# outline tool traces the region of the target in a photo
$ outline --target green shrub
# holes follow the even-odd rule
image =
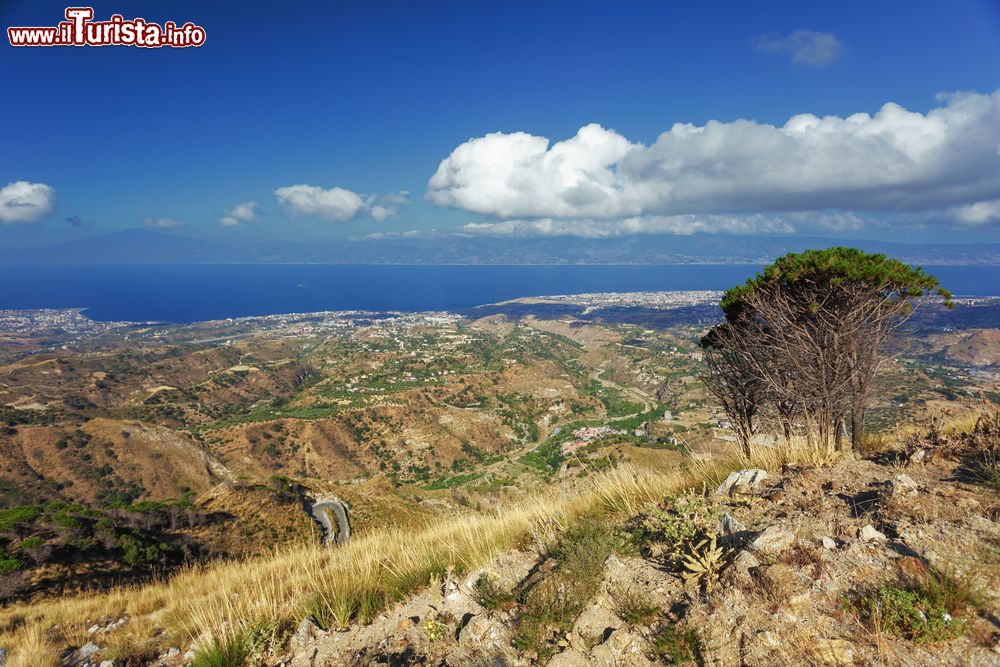
[[[610,591],[615,613],[622,621],[633,627],[649,625],[654,621],[661,611],[643,591],[630,588],[616,588]]]
[[[242,667],[249,654],[244,641],[234,641],[225,643],[216,642],[205,648],[199,649],[190,667]]]
[[[18,549],[22,550],[40,547],[45,543],[45,539],[38,536],[32,536],[34,537],[29,537],[22,540],[18,543]]]
[[[709,507],[705,497],[695,493],[690,493],[680,496],[668,496],[661,502],[635,517],[626,524],[625,531],[631,543],[638,548],[642,555],[648,557],[653,553],[653,544],[661,546],[664,558],[669,565],[680,567],[687,546],[709,537],[710,533],[718,519],[718,511]]]
[[[0,551],[0,575],[6,575],[14,573],[21,570],[24,566],[23,562],[1,550]]]
[[[961,633],[962,622],[953,618],[943,607],[917,592],[894,586],[885,586],[874,591],[857,597],[846,604],[846,608],[856,614],[862,622],[872,628],[919,643],[932,643],[950,639]]]
[[[604,563],[615,547],[615,534],[607,525],[595,520],[582,522],[566,533],[552,555],[558,562],[556,570],[536,584],[523,595],[513,639],[514,646],[520,650],[534,650],[541,663],[555,652],[557,640],[572,628],[573,623],[596,593],[602,579]]]
[[[497,578],[484,573],[476,582],[474,586],[473,597],[478,604],[488,611],[497,611],[509,608],[515,603],[515,597],[513,593],[501,587]]]
[[[679,667],[686,664],[693,663],[700,665],[704,664],[700,639],[694,630],[680,630],[674,625],[666,624],[657,631],[651,641],[654,657],[663,663]]]
[[[23,505],[0,510],[0,532],[10,530],[20,524],[30,522],[36,519],[39,514],[39,508],[35,506]]]
[[[921,563],[916,563],[898,583],[885,584],[875,589],[849,597],[844,604],[845,608],[856,615],[866,625],[874,630],[878,630],[919,643],[932,643],[949,640],[963,633],[966,625],[964,618],[971,609],[980,606],[980,598],[968,584],[956,578],[926,567]]]

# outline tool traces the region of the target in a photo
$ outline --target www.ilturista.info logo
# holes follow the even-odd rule
[[[142,18],[127,20],[118,14],[112,15],[108,21],[93,21],[94,11],[92,7],[70,7],[65,10],[66,21],[60,21],[56,27],[7,27],[10,44],[15,47],[93,46],[134,46],[146,48],[173,47],[200,47],[205,43],[206,33],[204,28],[189,22],[179,26],[171,20],[162,25],[148,22]]]

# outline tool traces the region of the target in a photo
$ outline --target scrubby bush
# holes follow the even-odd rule
[[[513,592],[503,588],[496,577],[484,573],[476,582],[474,586],[473,597],[478,604],[488,611],[499,611],[514,606],[515,598]]]
[[[932,643],[949,640],[962,634],[966,627],[965,617],[970,609],[978,605],[978,597],[968,585],[955,578],[920,565],[898,582],[884,584],[876,588],[851,595],[844,603],[845,609],[855,614],[864,625],[877,632],[883,632],[919,643]]]
[[[678,667],[692,663],[703,664],[701,642],[695,630],[683,630],[672,624],[664,624],[656,633],[652,639],[653,656],[662,663]]]
[[[679,568],[688,546],[709,537],[718,519],[718,511],[709,506],[705,497],[694,492],[678,496],[667,496],[659,504],[652,506],[629,521],[625,527],[625,532],[630,543],[636,547],[644,557],[650,557],[658,550],[667,565]]]

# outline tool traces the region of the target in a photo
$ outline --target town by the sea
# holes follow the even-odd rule
[[[724,290],[744,281],[762,268],[755,265],[568,265],[557,266],[387,265],[226,264],[222,265],[161,265],[0,267],[0,310],[80,308],[88,318],[98,321],[147,321],[183,323],[217,319],[278,314],[349,310],[418,312],[425,311],[452,311],[516,298],[603,292],[642,292],[690,290]],[[1000,296],[1000,266],[966,266],[923,267],[957,296]]]

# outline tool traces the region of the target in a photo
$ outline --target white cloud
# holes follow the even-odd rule
[[[274,193],[280,203],[286,206],[295,214],[310,217],[317,217],[329,221],[342,222],[352,218],[365,208],[365,200],[359,195],[349,190],[337,187],[326,189],[316,186],[301,184],[276,189]]]
[[[316,186],[301,184],[276,189],[274,193],[280,203],[288,208],[293,214],[310,217],[315,217],[334,222],[344,222],[352,219],[362,213],[369,213],[376,221],[382,221],[397,214],[397,206],[409,203],[407,197],[409,193],[404,191],[387,195],[362,195],[340,187],[326,189]]]
[[[779,127],[743,119],[732,122],[709,121],[706,125],[676,124],[649,146],[633,142],[614,131],[594,124],[583,127],[573,138],[551,144],[547,138],[522,133],[494,133],[462,143],[440,165],[429,182],[428,199],[433,203],[500,218],[549,218],[622,220],[636,217],[759,212],[838,211],[910,212],[947,209],[1000,199],[1000,93],[989,94],[954,94],[938,98],[942,104],[923,115],[890,102],[872,116],[861,112],[848,117],[796,115]]]
[[[785,36],[773,35],[762,35],[756,38],[755,45],[758,50],[769,53],[782,53],[791,55],[791,59],[794,64],[818,67],[830,64],[842,53],[844,46],[837,37],[832,34],[807,30],[797,30]]]
[[[242,222],[252,222],[256,220],[256,213],[257,201],[248,201],[239,203],[219,219],[219,223],[223,226],[229,227],[238,225]]]
[[[954,217],[962,224],[976,226],[994,223],[1000,223],[1000,199],[995,200],[978,202],[972,204],[956,208],[953,212]]]
[[[380,222],[396,214],[395,208],[381,205],[373,205],[370,210],[370,214],[375,220]]]
[[[175,229],[186,226],[184,222],[175,219],[163,217],[164,218],[146,218],[144,221],[143,226],[148,229],[158,230]]]
[[[409,198],[410,192],[406,190],[401,190],[401,191],[380,196],[378,199],[386,204],[397,205],[404,205],[410,203]]]
[[[46,184],[23,181],[10,182],[0,189],[0,224],[32,223],[40,220],[52,211],[55,195],[55,190]]]

